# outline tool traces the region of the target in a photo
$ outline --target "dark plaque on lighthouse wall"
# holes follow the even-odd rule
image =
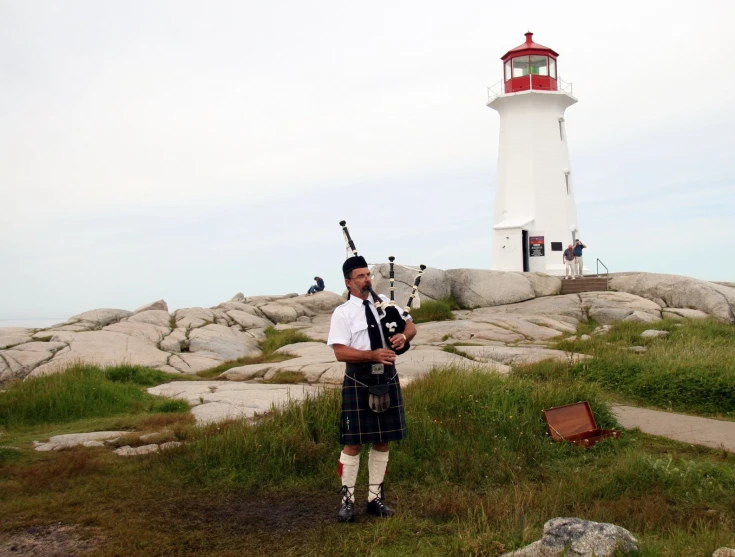
[[[530,257],[539,257],[545,255],[544,246],[544,236],[529,236],[529,253]]]

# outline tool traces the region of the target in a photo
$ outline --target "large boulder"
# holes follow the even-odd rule
[[[536,294],[531,282],[521,273],[498,271],[467,269],[453,269],[446,272],[451,282],[451,293],[460,307],[469,308],[487,307],[515,303],[535,298]]]
[[[132,312],[136,314],[141,312],[155,310],[164,311],[168,313],[168,306],[166,302],[162,299],[142,306]]]
[[[259,328],[265,328],[274,325],[271,321],[265,318],[257,316],[245,311],[237,310],[228,310],[227,314],[235,323],[244,329]]]
[[[0,351],[0,384],[10,380],[23,378],[39,365],[52,359],[54,355],[67,347],[67,344],[62,342],[30,342],[15,346],[11,349]]]
[[[318,292],[311,296],[301,296],[280,302],[287,305],[297,304],[316,314],[323,313],[331,313],[335,308],[344,303],[347,299],[340,295],[330,291]]]
[[[29,376],[36,376],[59,372],[69,365],[80,362],[102,366],[125,364],[137,365],[155,368],[166,365],[169,354],[158,349],[151,337],[158,336],[156,331],[152,330],[145,332],[141,329],[133,330],[116,329],[84,332],[61,332],[54,335],[52,341],[68,343],[69,347],[56,353],[52,360],[33,369]],[[155,326],[138,324],[139,328],[148,327],[155,329]]]
[[[429,300],[447,299],[451,294],[451,282],[446,272],[435,268],[427,268],[423,273],[418,290],[420,299]],[[407,267],[395,265],[394,270],[395,299],[400,307],[406,306],[414,285],[415,279],[418,274],[418,266]],[[373,288],[377,293],[390,297],[390,268],[389,264],[381,264],[371,267],[374,275]]]
[[[67,323],[72,324],[91,324],[90,328],[99,329],[110,324],[121,321],[123,319],[133,314],[128,310],[104,308],[102,309],[91,310],[71,317]]]
[[[189,336],[189,351],[194,354],[219,361],[234,360],[248,356],[258,356],[262,354],[257,341],[251,336],[222,325],[211,324],[192,330]]]
[[[568,295],[554,296],[538,298],[518,303],[476,310],[472,314],[499,312],[513,313],[532,316],[549,316],[556,320],[564,321],[576,326],[580,322],[587,322],[587,317],[578,294],[570,294]]]
[[[603,324],[610,324],[625,320],[643,322],[661,321],[661,307],[654,302],[636,295],[622,292],[601,291],[603,292],[586,292],[579,294],[583,308],[591,319]]]
[[[135,323],[140,323],[149,324],[169,328],[171,327],[171,317],[167,310],[156,309],[152,309],[148,310],[138,311],[126,319],[126,322]]]
[[[537,297],[550,296],[560,295],[562,284],[561,278],[543,273],[535,272],[528,272],[521,275],[529,281]]]
[[[611,276],[610,289],[625,292],[656,301],[662,301],[667,307],[676,308],[685,308],[703,311],[723,322],[735,323],[735,288],[702,280],[675,275],[647,273],[622,273]]]
[[[173,315],[177,328],[196,328],[215,323],[215,316],[212,309],[202,308],[184,308],[175,311]]]
[[[639,551],[637,541],[627,529],[608,523],[600,523],[573,518],[555,518],[548,521],[544,526],[542,539],[516,551],[505,553],[500,557],[558,557],[563,555],[569,557],[613,557],[630,554]]]
[[[0,328],[0,350],[10,347],[32,341],[33,330],[24,328]]]

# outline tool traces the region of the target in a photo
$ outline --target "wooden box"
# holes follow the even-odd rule
[[[551,437],[556,441],[566,441],[589,448],[606,437],[619,438],[622,433],[616,430],[604,430],[598,429],[592,412],[589,403],[585,401],[577,403],[543,410],[544,417]]]

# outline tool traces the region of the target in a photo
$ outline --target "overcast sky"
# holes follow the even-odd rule
[[[0,319],[64,317],[100,306],[131,309],[163,297],[171,308],[215,305],[241,292],[247,295],[305,292],[315,274],[325,278],[328,290],[343,291],[340,269],[345,253],[338,220],[346,219],[361,254],[376,262],[394,254],[399,262],[442,268],[489,268],[499,121],[497,113],[486,107],[487,87],[502,79],[501,55],[524,41],[523,33],[532,30],[536,41],[560,52],[559,71],[580,101],[565,113],[582,240],[588,268],[598,257],[612,270],[674,273],[711,280],[735,281],[735,43],[733,3],[722,0],[585,2],[402,1],[363,3],[329,1],[224,2],[220,1],[0,0]]]

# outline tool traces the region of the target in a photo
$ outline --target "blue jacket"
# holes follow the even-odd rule
[[[577,257],[581,257],[583,254],[583,250],[586,246],[580,242],[580,243],[575,246],[574,249],[574,255]]]

